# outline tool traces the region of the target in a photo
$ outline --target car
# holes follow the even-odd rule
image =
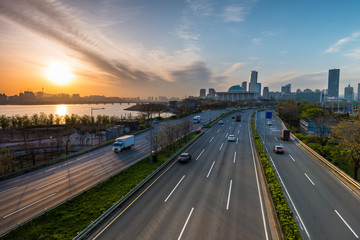
[[[235,119],[235,116],[232,116],[232,119]]]
[[[267,121],[267,125],[272,125],[272,122],[271,121]]]
[[[218,124],[223,125],[224,124],[223,120],[220,120],[218,123]]]
[[[235,136],[233,135],[229,135],[228,138],[229,143],[230,142],[234,142],[235,140]]]
[[[191,155],[188,153],[183,153],[178,157],[178,161],[182,163],[183,162],[184,162],[188,163],[191,159]]]
[[[274,152],[277,153],[284,153],[285,152],[283,147],[279,145],[275,145],[274,148]]]
[[[202,126],[198,128],[197,128],[195,132],[196,133],[200,133],[203,128],[203,126]]]
[[[155,119],[153,120],[153,124],[158,124],[159,122],[159,120]]]

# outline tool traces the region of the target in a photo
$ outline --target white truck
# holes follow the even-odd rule
[[[195,123],[200,123],[201,121],[201,117],[199,116],[194,116],[193,121]]]
[[[115,153],[122,152],[122,151],[127,149],[131,149],[132,145],[133,147],[135,143],[135,139],[134,135],[125,135],[127,136],[123,136],[118,138],[117,137],[115,143],[113,145],[112,149]]]

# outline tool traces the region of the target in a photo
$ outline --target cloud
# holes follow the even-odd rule
[[[252,43],[258,45],[262,43],[262,39],[260,38],[254,38],[253,40],[252,38]]]
[[[211,71],[204,62],[198,61],[196,61],[186,66],[171,72],[171,75],[176,82],[186,83],[187,82],[192,82],[198,84],[199,82],[206,83],[210,82],[212,76],[212,72]]]
[[[344,56],[350,57],[356,59],[360,59],[360,48],[356,49],[355,49],[348,53],[344,54]]]
[[[246,62],[238,62],[233,64],[227,69],[226,69],[222,75],[227,76],[228,76],[234,73],[237,73],[243,70],[244,66],[248,65],[247,64]]]
[[[222,14],[221,15],[223,19],[224,22],[242,22],[245,20],[245,16],[249,14],[250,14],[254,4],[258,1],[255,0],[245,0],[240,4],[236,4],[225,6],[225,7]]]
[[[91,31],[87,31],[80,20],[72,16],[72,10],[58,2],[53,1],[27,0],[19,0],[15,1],[4,1],[0,2],[0,15],[7,20],[12,22],[43,37],[56,42],[61,45],[66,47],[79,54],[78,58],[98,68],[98,72],[109,77],[110,80],[117,81],[167,81],[167,80],[151,72],[145,72],[138,69],[131,68],[127,62],[114,59],[109,59],[103,51],[101,44],[97,43],[93,38]]]
[[[347,43],[355,40],[360,36],[360,32],[355,32],[349,37],[343,38],[339,40],[334,44],[327,49],[326,48],[325,53],[333,53],[338,52],[343,45]]]
[[[210,16],[213,11],[213,3],[212,3],[207,0],[187,0],[188,5],[193,13],[198,16]]]
[[[291,72],[279,74],[274,75],[266,78],[263,82],[264,86],[269,85],[273,88],[276,87],[275,91],[280,91],[281,87],[282,86],[286,84],[292,84],[292,91],[299,88],[302,89],[309,88],[313,89],[317,88],[322,89],[327,85],[327,71],[320,71],[322,72],[308,73],[299,73]]]

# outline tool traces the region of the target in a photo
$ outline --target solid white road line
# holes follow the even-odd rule
[[[250,124],[249,126],[249,138],[251,149],[252,156],[253,160],[254,168],[256,179],[257,186],[258,190],[259,199],[261,210],[263,222],[265,234],[266,240],[270,239],[268,237],[268,235],[267,228],[265,219],[265,215],[262,201],[262,197],[260,189],[258,176],[257,171],[257,169],[255,161],[254,150],[251,139],[252,139],[250,135]]]
[[[114,166],[111,166],[98,172],[92,175],[95,176],[103,172],[107,171],[107,170],[112,168]]]
[[[235,150],[233,161],[233,163],[235,163],[236,157],[236,152]]]
[[[0,192],[0,194],[3,193],[10,191],[17,188],[17,186],[10,188],[6,190]]]
[[[297,209],[289,193],[288,192],[286,187],[278,171],[274,162],[270,156],[269,157],[279,178],[290,201],[300,221],[300,222],[304,228],[305,231],[309,239],[310,239],[310,236],[304,223],[303,222],[301,217],[298,211],[297,210]]]
[[[217,133],[219,133],[220,129],[218,129]]]
[[[220,151],[222,148],[224,143],[222,143],[219,149]]]
[[[350,230],[354,235],[356,238],[360,238],[358,236],[348,224],[344,219],[337,211],[336,209],[335,211],[336,213],[341,219]]]
[[[188,217],[186,221],[180,234],[178,238],[178,240],[180,240],[184,231],[189,220],[191,216],[194,209],[195,208],[192,208]]]
[[[215,163],[215,161],[213,161],[213,163],[207,175],[207,179],[208,178],[212,170]]]
[[[35,188],[35,190],[37,190],[52,184],[56,182],[66,178],[68,176],[63,176],[65,177],[62,177],[53,181],[39,187]]]
[[[28,205],[13,212],[3,217],[4,218],[6,218],[12,215],[25,209],[38,203],[51,197],[55,195],[57,193],[54,193],[50,195],[39,200]]]
[[[231,193],[232,184],[232,180],[230,180],[230,182],[228,196],[226,209],[228,210],[229,209],[229,205]]]
[[[226,133],[225,138],[228,136],[228,133]]]
[[[200,153],[196,159],[196,162],[198,160],[205,150],[204,148],[201,153]]]
[[[304,173],[305,175],[312,184],[315,185],[314,183],[306,173]]]
[[[295,162],[295,160],[289,153],[289,157]]]
[[[177,184],[174,188],[170,193],[167,198],[166,198],[164,202],[165,202],[169,199],[172,194],[176,189],[181,182],[185,177],[185,175],[184,175]]]
[[[215,138],[213,136],[210,141],[209,142],[209,143],[213,141],[212,140]]]

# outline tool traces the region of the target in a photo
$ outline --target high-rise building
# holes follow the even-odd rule
[[[256,85],[258,94],[259,94],[260,97],[261,95],[261,83],[257,83]]]
[[[206,94],[206,89],[200,89],[200,98],[205,98]]]
[[[269,88],[268,87],[264,87],[263,90],[263,98],[266,99],[270,99],[269,90]]]
[[[209,98],[214,99],[215,99],[215,92],[216,94],[215,89],[211,88],[209,88],[209,95],[208,93]]]
[[[284,94],[290,94],[291,92],[291,84],[287,84],[287,85],[281,87],[281,93]]]
[[[344,98],[350,101],[353,101],[354,92],[353,87],[349,86],[351,85],[349,83],[348,87],[345,87],[344,92]]]
[[[245,81],[243,81],[241,86],[244,91],[247,91],[247,82]]]
[[[339,96],[339,83],[340,73],[340,69],[331,69],[329,70],[328,79],[328,97],[333,97],[338,98]]]
[[[257,84],[258,72],[256,71],[251,71],[249,78],[249,92],[258,92],[257,88]]]

